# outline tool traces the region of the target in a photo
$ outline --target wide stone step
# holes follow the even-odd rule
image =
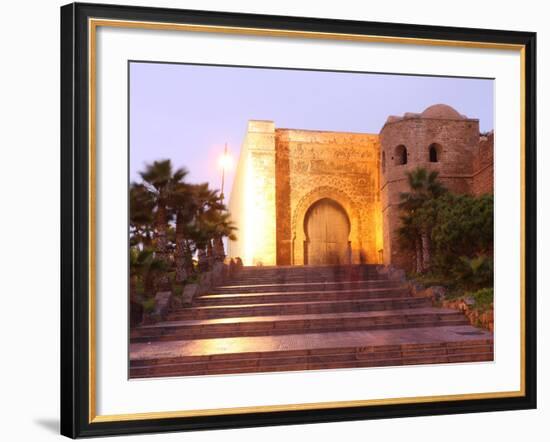
[[[439,342],[424,344],[412,344],[396,345],[386,344],[361,347],[313,348],[314,349],[255,352],[226,353],[185,356],[163,357],[151,359],[132,359],[132,367],[148,367],[156,365],[171,365],[175,364],[215,362],[223,361],[227,363],[233,362],[238,366],[242,361],[255,360],[262,360],[261,365],[270,365],[277,361],[283,361],[312,356],[317,358],[326,357],[333,357],[339,360],[353,359],[358,360],[370,359],[425,356],[428,352],[434,355],[453,355],[489,352],[492,348],[493,341],[487,338],[453,342]],[[195,340],[196,343],[207,342],[212,340]],[[320,335],[316,334],[310,336],[317,337]]]
[[[384,279],[386,275],[381,275],[375,272],[365,272],[367,273],[354,275],[344,274],[331,274],[327,273],[321,274],[281,274],[249,275],[238,274],[232,277],[231,280],[236,281],[263,280],[275,280],[279,279],[300,280],[314,280],[318,279],[325,280],[339,280],[344,279],[348,280],[369,279]]]
[[[360,277],[338,276],[329,275],[325,276],[289,276],[267,277],[258,277],[236,278],[227,281],[227,285],[252,285],[275,284],[298,283],[305,283],[316,282],[320,283],[327,282],[349,282],[365,280],[388,281],[388,278],[378,275],[369,275],[367,274]]]
[[[394,298],[402,298],[411,296],[406,288],[400,287],[394,288],[382,288],[356,289],[337,291],[306,291],[284,292],[242,293],[220,294],[207,294],[199,296],[194,300],[194,306],[213,306],[232,305],[253,304],[285,302],[338,301],[375,299]]]
[[[245,280],[272,279],[335,279],[345,279],[349,280],[364,279],[386,279],[388,276],[375,269],[358,269],[337,268],[323,271],[304,271],[294,272],[289,269],[265,272],[239,272],[232,278],[236,281]]]
[[[383,279],[388,277],[384,274],[374,271],[362,271],[360,272],[330,272],[298,273],[276,273],[254,274],[246,274],[238,273],[231,279],[238,280],[263,279],[277,279],[281,278],[292,279],[314,279],[318,278],[327,279],[359,279],[372,278],[377,279],[381,278]]]
[[[359,281],[336,281],[318,282],[278,283],[256,284],[248,284],[234,285],[230,284],[216,287],[209,292],[210,294],[251,293],[280,292],[313,291],[329,291],[359,289],[382,288],[388,288],[403,287],[402,283],[397,281],[379,280],[363,280]]]
[[[287,315],[316,314],[347,312],[365,312],[382,310],[411,309],[429,307],[432,303],[426,298],[402,297],[393,298],[356,299],[346,300],[341,299],[329,300],[318,300],[301,302],[274,302],[277,300],[272,298],[272,302],[255,303],[249,300],[249,304],[226,304],[183,308],[172,312],[166,320],[205,319],[235,317]]]
[[[222,361],[207,363],[196,363],[160,365],[131,368],[130,373],[130,378],[146,378],[166,376],[192,376],[224,374],[287,371],[318,370],[345,368],[359,368],[393,366],[474,362],[485,362],[494,360],[494,355],[490,347],[483,347],[481,351],[475,351],[471,353],[449,354],[438,355],[427,352],[424,356],[370,359],[358,360],[352,357],[333,357],[335,356],[294,358],[286,361],[274,361],[242,360],[236,365]],[[267,364],[273,362],[272,366]]]
[[[239,270],[238,275],[271,275],[293,275],[316,274],[354,273],[358,274],[366,272],[378,272],[383,266],[376,264],[355,264],[351,265],[316,265],[294,266],[247,266],[243,267]]]
[[[369,360],[330,361],[308,362],[297,361],[284,364],[264,365],[256,365],[257,361],[246,361],[248,365],[242,363],[237,367],[227,366],[223,363],[175,365],[134,368],[130,369],[130,378],[148,378],[174,376],[190,376],[255,373],[260,372],[283,372],[310,370],[320,370],[349,368],[387,367],[409,365],[457,363],[474,362],[485,362],[494,360],[494,356],[492,350],[481,353],[436,356],[428,355],[421,357]]]
[[[420,308],[409,310],[392,310],[380,311],[298,315],[268,316],[238,317],[215,319],[171,321],[164,322],[149,326],[144,326],[131,331],[131,342],[146,342],[170,340],[255,336],[267,336],[302,333],[322,333],[338,331],[391,329],[401,328],[450,326],[467,325],[468,321],[462,313],[449,309]]]
[[[233,342],[243,338],[187,341],[181,345],[197,348],[215,349],[217,341],[226,352],[207,352],[185,356],[175,356],[151,358],[147,352],[140,354],[140,350],[131,352],[130,377],[150,377],[282,371],[407,365],[487,361],[493,360],[493,346],[492,335],[481,331],[476,333],[474,327],[464,327],[440,327],[441,337],[447,336],[449,341],[438,342],[433,330],[424,329],[396,330],[384,334],[384,338],[389,340],[402,338],[408,335],[419,336],[428,342],[396,344],[384,344],[360,346],[353,345],[354,340],[369,342],[369,337],[375,339],[380,332],[348,332],[332,334],[327,346],[322,345],[323,335],[317,334],[267,338],[247,338],[247,349],[255,351],[232,352],[232,347],[238,348],[238,343]],[[349,344],[338,347],[329,347],[333,343],[339,339]],[[312,348],[306,349],[298,348],[305,342],[311,343]],[[171,346],[177,349],[178,343],[162,343],[161,346]],[[282,346],[284,350],[272,350]],[[459,335],[460,331],[471,334]],[[145,344],[134,344],[135,348]],[[163,349],[165,354],[170,352]]]

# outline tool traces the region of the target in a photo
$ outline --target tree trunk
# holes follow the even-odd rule
[[[157,258],[167,264],[168,264],[167,248],[167,230],[166,207],[163,202],[159,201],[156,214],[155,224],[157,235],[155,246],[155,254]],[[156,288],[162,290],[168,290],[170,286],[168,275],[163,271],[158,274],[156,281]]]
[[[422,229],[421,233],[422,251],[422,263],[423,271],[429,270],[430,266],[431,255],[430,250],[430,237],[428,229]]]
[[[214,262],[214,255],[212,243],[212,240],[209,240],[207,244],[207,250],[206,248],[207,257],[208,267],[211,268]]]
[[[143,237],[143,246],[148,249],[152,248],[152,233],[151,226],[144,228]]]
[[[131,273],[130,278],[130,299],[133,301],[137,301],[137,275]]]
[[[185,268],[187,272],[188,275],[194,273],[194,268],[192,252],[191,247],[189,240],[185,240],[184,243],[184,256]]]
[[[225,252],[222,237],[216,237],[214,240],[214,251],[215,259],[218,261],[223,261],[225,257]]]
[[[147,272],[144,279],[144,288],[145,294],[148,298],[149,297],[155,296],[155,284],[156,286],[155,280],[156,275],[151,271],[147,271]]]
[[[175,249],[176,282],[181,284],[187,279],[186,262],[186,251],[184,225],[183,214],[179,210],[176,216]]]
[[[155,245],[155,253],[158,259],[166,260],[167,246],[167,227],[166,212],[166,208],[163,203],[159,202],[156,214],[155,221],[156,238]]]
[[[208,261],[207,254],[205,250],[205,249],[202,248],[198,250],[198,261],[199,271],[204,272],[208,270]]]
[[[415,250],[416,256],[415,254],[416,273],[421,274],[423,271],[422,246],[420,237],[417,236],[415,240]]]

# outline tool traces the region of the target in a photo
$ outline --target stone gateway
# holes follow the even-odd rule
[[[313,204],[306,214],[305,227],[306,241],[305,239],[304,260],[304,264],[334,264],[349,263],[351,249],[349,240],[350,226],[349,220],[345,211],[337,202],[331,199],[325,198]]]
[[[429,107],[421,113],[406,113],[403,117],[390,116],[379,134],[356,133],[275,128],[274,122],[251,120],[243,143],[229,202],[229,212],[238,229],[237,240],[229,243],[229,257],[240,257],[246,266],[267,265],[349,264],[367,263],[393,265],[408,268],[413,258],[399,248],[397,233],[400,221],[398,204],[400,193],[408,190],[406,172],[421,167],[439,172],[439,178],[447,188],[456,193],[480,194],[493,192],[493,133],[479,134],[479,121],[462,115],[450,106],[438,104]]]

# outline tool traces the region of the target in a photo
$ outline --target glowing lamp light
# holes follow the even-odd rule
[[[233,164],[233,159],[229,154],[225,153],[219,159],[219,166],[224,170],[229,170],[232,168]]]

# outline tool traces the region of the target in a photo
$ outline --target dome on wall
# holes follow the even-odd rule
[[[423,111],[421,115],[423,118],[438,119],[446,119],[457,120],[464,119],[466,118],[450,106],[443,104],[436,104],[431,106],[430,106]]]

